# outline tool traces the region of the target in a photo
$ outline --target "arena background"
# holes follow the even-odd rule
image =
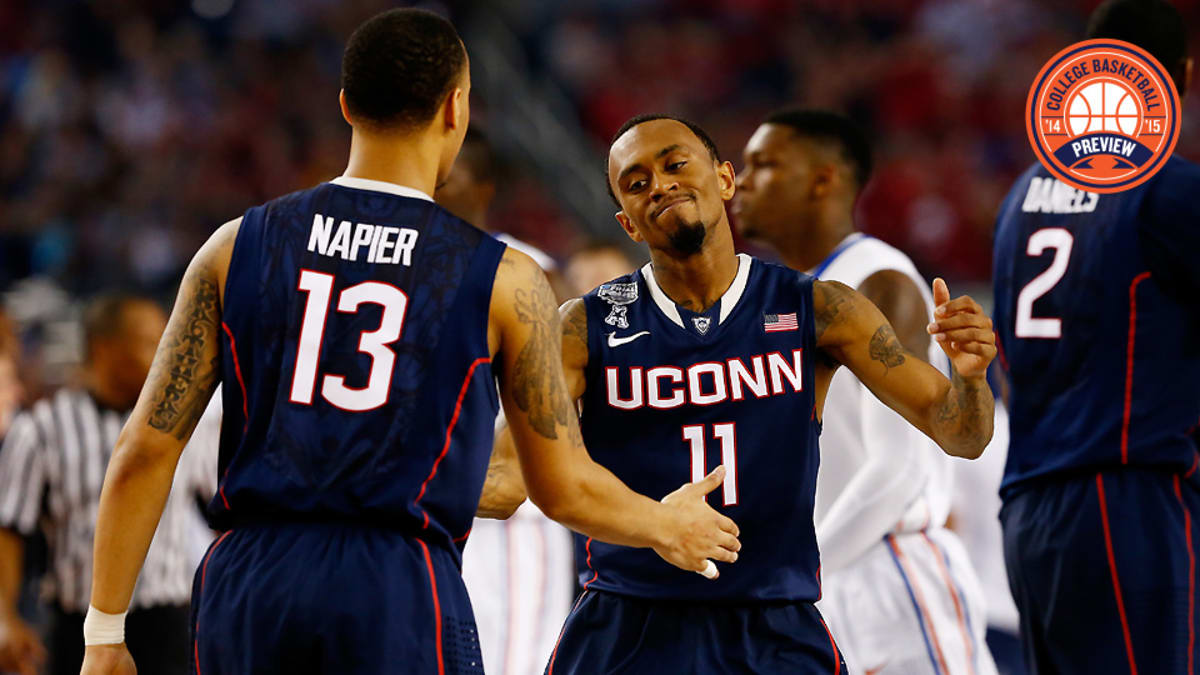
[[[600,173],[608,138],[621,122],[638,112],[665,111],[692,117],[713,134],[723,155],[740,168],[740,149],[765,112],[787,103],[847,111],[869,130],[875,145],[876,172],[858,207],[861,227],[909,252],[926,275],[945,275],[953,288],[985,295],[990,274],[990,240],[995,210],[1013,178],[1033,160],[1021,115],[1030,81],[1047,58],[1082,35],[1085,18],[1097,0],[888,0],[879,2],[756,0],[509,0],[422,4],[453,18],[469,48],[474,82],[473,119],[487,130],[505,165],[490,225],[538,245],[560,260],[592,237],[622,240]],[[113,0],[101,2],[3,0],[0,4],[0,292],[24,344],[22,366],[28,400],[68,380],[79,350],[78,309],[82,300],[105,289],[145,290],[169,303],[184,265],[210,231],[250,206],[340,174],[351,137],[336,103],[342,45],[352,29],[371,14],[397,4],[378,0]],[[1187,97],[1179,154],[1200,160],[1200,119],[1195,91]],[[1187,17],[1195,53],[1198,0],[1174,0]]]

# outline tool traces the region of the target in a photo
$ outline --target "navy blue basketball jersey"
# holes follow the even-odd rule
[[[999,213],[994,246],[995,324],[1000,341],[1000,360],[1011,384],[1009,407],[1011,440],[1002,492],[1039,476],[1088,472],[1129,465],[1184,472],[1194,471],[1198,454],[1191,434],[1200,418],[1200,337],[1196,310],[1200,301],[1190,287],[1198,277],[1195,259],[1200,253],[1200,168],[1174,157],[1155,177],[1135,189],[1112,194],[1083,193],[1056,180],[1038,163],[1017,181]]]
[[[813,372],[814,344],[811,277],[742,255],[732,286],[705,315],[675,305],[656,284],[651,265],[603,285],[584,297],[587,314],[589,359],[581,420],[583,436],[590,455],[636,491],[657,499],[725,464],[726,481],[708,496],[709,505],[737,521],[743,546],[736,564],[720,564],[720,576],[715,582],[669,565],[651,550],[621,547],[581,538],[580,581],[585,587],[635,596],[709,601],[786,600],[815,601],[819,596],[819,559],[813,524],[814,493],[819,460]]]
[[[491,289],[504,245],[452,215],[415,190],[377,181],[343,177],[248,210],[242,220],[230,262],[222,315],[224,411],[219,468],[219,490],[209,508],[214,524],[222,529],[255,522],[349,520],[407,531],[449,548],[469,531],[485,476],[498,401],[491,372],[487,334]]]

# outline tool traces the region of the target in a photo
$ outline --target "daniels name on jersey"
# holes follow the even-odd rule
[[[637,596],[702,600],[814,600],[819,596],[818,558],[812,519],[818,453],[813,388],[812,278],[785,268],[740,255],[738,271],[729,289],[711,309],[699,314],[674,304],[658,286],[650,265],[601,287],[586,296],[589,358],[581,424],[589,454],[636,490],[657,499],[723,464],[727,470],[724,485],[709,496],[709,503],[739,522],[743,547],[737,564],[723,567],[716,582],[673,568],[648,550],[624,548],[580,538],[581,582],[587,587]]]

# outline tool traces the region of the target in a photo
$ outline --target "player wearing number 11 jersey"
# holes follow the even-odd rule
[[[1039,164],[1019,178],[1000,210],[994,247],[995,318],[1002,348],[1001,361],[1010,382],[1010,447],[1001,490],[1005,556],[1010,583],[1021,617],[1021,632],[1027,660],[1036,673],[1193,673],[1198,665],[1197,550],[1200,477],[1195,435],[1200,412],[1200,167],[1174,156],[1153,178],[1134,188],[1113,194],[1084,193],[1057,181]],[[1120,0],[1103,3],[1092,16],[1088,38],[1117,38],[1148,50],[1171,73],[1181,95],[1191,72],[1181,15],[1165,1]]]
[[[636,494],[587,457],[564,387],[554,298],[537,264],[434,205],[429,195],[448,173],[468,123],[469,72],[464,48],[450,23],[430,12],[392,9],[366,22],[350,39],[343,66],[342,113],[354,129],[347,175],[255,208],[219,229],[193,259],[140,399],[114,451],[100,501],[91,607],[85,625],[85,675],[132,672],[133,664],[122,643],[124,611],[167,493],[180,451],[218,381],[225,383],[219,490],[209,509],[214,525],[224,531],[209,549],[194,580],[191,662],[197,674],[348,673],[481,673],[482,663],[456,544],[466,538],[485,478],[498,402],[502,401],[532,498],[549,516],[600,539],[653,549],[672,563],[691,569],[737,550],[736,525],[702,500],[718,482],[680,488],[666,504]]]
[[[733,564],[721,564],[715,581],[664,565],[640,551],[585,538],[582,549],[584,592],[568,619],[548,669],[550,673],[840,673],[847,668],[813,604],[820,596],[820,562],[812,523],[822,403],[835,368],[845,364],[881,398],[953,454],[977,457],[991,435],[992,399],[982,375],[995,352],[989,320],[968,296],[951,301],[943,284],[934,292],[944,317],[929,329],[941,335],[959,372],[952,381],[920,359],[905,353],[889,323],[874,305],[850,288],[735,253],[724,203],[734,196],[733,166],[718,159],[716,148],[700,128],[672,117],[648,116],[632,119],[617,133],[608,158],[609,185],[622,210],[616,217],[631,239],[649,244],[652,263],[564,305],[563,360],[570,394],[582,400],[582,432],[593,457],[635,488],[652,497],[667,494],[680,479],[699,481],[720,465],[725,469],[721,487],[708,496],[710,503],[739,522],[743,546]]]

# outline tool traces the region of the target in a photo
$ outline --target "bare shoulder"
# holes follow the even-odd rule
[[[210,285],[219,298],[222,306],[224,302],[225,281],[242,218],[240,217],[225,223],[216,230],[196,253],[185,276],[184,283],[192,282]]]
[[[560,306],[559,313],[562,321],[564,338],[577,339],[586,346],[587,342],[587,315],[585,302],[582,297],[570,298]]]

